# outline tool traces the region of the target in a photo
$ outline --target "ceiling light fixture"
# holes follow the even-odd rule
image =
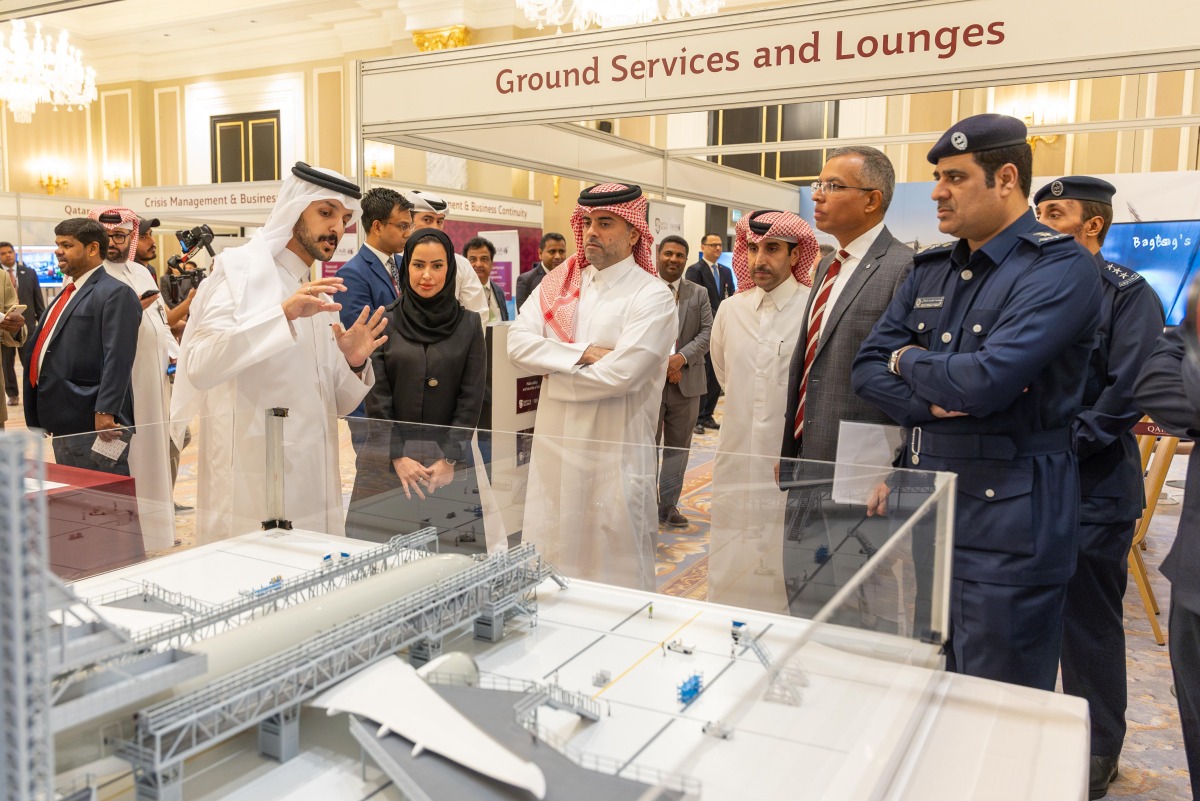
[[[25,21],[16,19],[11,21],[11,34],[7,43],[0,35],[0,97],[12,111],[15,122],[29,123],[38,103],[51,103],[54,107],[65,106],[70,110],[76,107],[81,109],[97,98],[94,69],[83,67],[79,50],[69,44],[67,31],[61,32],[56,43],[49,35],[42,36],[40,23],[35,23],[32,43],[27,37]]]
[[[569,22],[576,31],[594,27],[606,28],[642,24],[664,20],[672,20],[690,16],[705,16],[714,14],[724,6],[724,0],[516,0],[517,7],[540,30],[549,25],[556,26],[560,34],[562,24]]]

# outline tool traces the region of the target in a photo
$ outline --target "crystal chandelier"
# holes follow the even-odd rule
[[[69,44],[67,31],[61,32],[57,41],[42,35],[40,23],[36,23],[32,42],[27,38],[25,21],[11,20],[11,34],[7,43],[0,34],[0,97],[12,111],[16,123],[29,123],[38,103],[52,103],[56,111],[59,106],[82,108],[97,98],[94,69],[82,67],[80,51]]]
[[[702,16],[714,14],[724,6],[724,0],[516,0],[517,7],[540,30],[549,25],[556,26],[561,34],[561,26],[568,21],[576,31],[594,27],[607,28],[648,23],[663,20],[673,20],[688,16]]]

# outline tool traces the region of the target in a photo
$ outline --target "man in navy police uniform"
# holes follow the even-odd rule
[[[1099,178],[1069,175],[1041,187],[1034,197],[1039,221],[1060,232],[1069,234],[1093,255],[1102,283],[1101,322],[1086,378],[1082,405],[1073,427],[1079,468],[1081,497],[1079,540],[1076,570],[1067,586],[1061,660],[1064,692],[1088,699],[1091,715],[1091,759],[1090,798],[1102,798],[1115,778],[1126,729],[1127,694],[1123,600],[1128,574],[1127,557],[1143,506],[1143,481],[1140,456],[1132,428],[1141,415],[1133,396],[1137,375],[1153,351],[1164,324],[1163,307],[1154,290],[1138,273],[1107,261],[1099,254],[1112,220],[1113,185]]]
[[[1066,586],[1075,568],[1079,488],[1072,427],[1082,400],[1084,377],[1100,319],[1101,281],[1093,258],[1070,237],[1039,225],[1028,205],[1033,157],[1021,120],[987,113],[968,118],[951,127],[927,155],[934,172],[939,229],[959,241],[917,253],[912,272],[862,346],[852,369],[853,389],[909,429],[901,467],[957,473],[957,489],[947,665],[948,670],[1053,691],[1062,637],[1062,617]]]

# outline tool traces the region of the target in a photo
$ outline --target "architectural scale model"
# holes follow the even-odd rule
[[[1086,706],[1077,700],[931,670],[931,647],[917,640],[583,582],[566,583],[528,544],[482,558],[432,553],[438,532],[425,529],[378,545],[285,528],[256,532],[64,585],[47,573],[40,493],[26,491],[28,434],[0,435],[0,520],[7,554],[0,594],[0,681],[10,704],[3,705],[2,801],[83,801],[101,781],[111,801],[351,801],[395,799],[713,799],[796,797],[796,776],[804,775],[804,797],[832,801],[959,801],[983,786],[1035,801],[1077,798],[1087,769]],[[988,766],[1015,761],[1030,765],[1029,781],[998,774]],[[965,748],[979,760],[949,759]]]

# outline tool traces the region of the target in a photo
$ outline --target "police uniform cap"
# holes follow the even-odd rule
[[[304,162],[298,161],[292,168],[292,174],[309,183],[350,197],[356,200],[361,199],[362,194],[359,186],[338,176],[319,170]]]
[[[1070,199],[1103,203],[1111,206],[1116,189],[1112,184],[1102,179],[1089,176],[1066,176],[1051,182],[1040,188],[1034,196],[1035,205],[1047,200]]]
[[[960,121],[947,130],[929,152],[926,157],[930,163],[936,165],[940,159],[961,154],[1004,148],[1026,143],[1027,128],[1024,122],[1014,117],[999,114],[989,113],[971,116]]]

